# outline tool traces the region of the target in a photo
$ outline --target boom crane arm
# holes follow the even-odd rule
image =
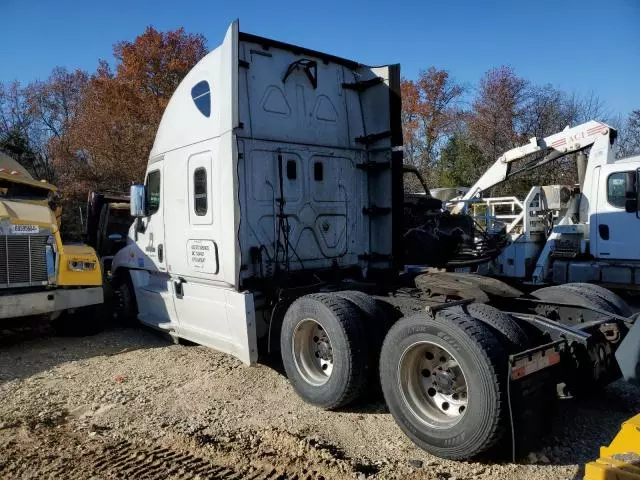
[[[531,170],[542,166],[565,155],[580,151],[593,145],[599,138],[611,142],[615,137],[615,129],[601,122],[592,120],[572,128],[566,127],[563,131],[541,139],[535,137],[531,138],[528,144],[508,151],[498,158],[495,163],[491,166],[469,190],[455,206],[451,211],[458,214],[466,205],[465,201],[470,200],[479,195],[485,190],[501,183],[524,170]],[[537,161],[526,166],[514,172],[511,172],[512,163],[535,153],[544,153],[544,156]]]

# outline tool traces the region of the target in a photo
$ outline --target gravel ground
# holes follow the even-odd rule
[[[277,364],[247,367],[230,357],[200,346],[173,345],[154,332],[143,329],[120,329],[85,338],[61,338],[39,331],[37,335],[0,333],[0,478],[191,478],[442,479],[581,479],[581,464],[598,456],[598,447],[612,439],[622,421],[640,411],[640,389],[618,382],[591,400],[560,402],[553,430],[539,449],[517,463],[475,463],[446,461],[432,456],[415,447],[396,426],[381,399],[374,399],[345,411],[326,412],[303,403],[292,390]]]

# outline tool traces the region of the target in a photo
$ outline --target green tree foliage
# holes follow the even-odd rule
[[[470,186],[481,173],[481,170],[485,162],[484,156],[478,147],[470,142],[463,134],[457,133],[450,137],[446,145],[442,148],[436,170],[437,174],[438,186],[445,187]]]

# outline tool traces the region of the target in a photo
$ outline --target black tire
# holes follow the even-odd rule
[[[377,361],[380,350],[386,334],[394,321],[385,310],[381,302],[367,294],[359,291],[340,291],[335,293],[339,297],[346,299],[360,309],[364,316],[365,323],[364,325],[369,334],[368,337],[372,343],[370,351]]]
[[[595,379],[593,373],[594,360],[585,346],[576,342],[571,345],[570,353],[565,354],[563,379],[566,385],[569,395],[581,397],[587,397],[599,392],[611,380],[606,376]],[[616,308],[592,290],[576,287],[569,287],[570,284],[560,285],[542,288],[533,292],[532,295],[542,300],[563,302],[594,307],[604,311],[617,314]],[[602,316],[601,314],[587,309],[583,311],[574,308],[546,306],[541,305],[535,308],[537,312],[561,323],[571,324],[594,320]],[[578,319],[578,314],[584,318]]]
[[[366,390],[369,377],[367,368],[370,357],[362,312],[351,302],[334,294],[319,293],[304,296],[293,302],[285,314],[281,330],[280,345],[283,364],[288,378],[297,394],[307,402],[325,409],[335,409],[346,405],[356,400]],[[309,320],[318,325],[327,334],[331,350],[332,370],[328,378],[313,382],[302,361],[295,360],[298,355],[302,355],[301,350],[294,345],[297,333]]]
[[[506,351],[511,354],[523,351],[531,347],[531,342],[529,337],[523,328],[509,315],[489,305],[477,303],[472,303],[465,307],[467,313],[474,318],[479,320],[488,325],[497,333],[497,337],[502,340]]]
[[[596,295],[613,307],[615,313],[622,316],[630,317],[633,313],[628,304],[619,296],[613,292],[599,285],[584,283],[569,283],[558,286],[562,288],[570,289],[587,292],[589,294]]]
[[[506,391],[507,355],[489,328],[481,322],[458,311],[447,309],[437,313],[435,320],[424,313],[402,318],[390,330],[385,339],[382,349],[380,362],[381,382],[386,402],[396,422],[415,444],[427,451],[440,457],[458,460],[473,458],[490,450],[506,438],[508,427],[508,409]],[[404,392],[406,383],[403,379],[406,371],[402,359],[411,358],[411,350],[422,344],[438,346],[450,353],[462,370],[470,397],[465,412],[454,425],[435,424],[430,426],[414,412]],[[425,398],[431,394],[429,390],[421,394]],[[424,377],[429,375],[419,370]],[[409,375],[416,370],[409,369]]]
[[[373,394],[380,395],[381,391],[379,376],[379,357],[383,342],[387,333],[394,321],[385,310],[384,305],[378,300],[360,291],[338,291],[335,295],[350,302],[361,311],[364,329],[366,333],[367,348],[369,356],[367,363],[368,386],[371,390]]]
[[[52,325],[56,334],[60,336],[71,337],[80,337],[94,335],[104,330],[107,322],[104,313],[103,305],[92,305],[84,307],[78,308],[69,311],[63,311],[57,319],[52,320]]]
[[[131,279],[127,272],[116,277],[114,280],[112,292],[113,298],[113,308],[112,315],[116,324],[122,326],[131,326],[137,324],[137,319],[138,309]]]
[[[565,285],[557,285],[559,286],[544,287],[534,291],[531,295],[541,300],[553,302],[568,303],[595,308],[613,313],[616,313],[615,308],[595,293],[583,289],[569,288],[565,288]],[[567,307],[548,305],[538,305],[535,310],[540,314],[565,324],[571,324],[580,323],[598,318],[602,315],[589,309],[579,309]],[[582,319],[577,318],[582,315]]]

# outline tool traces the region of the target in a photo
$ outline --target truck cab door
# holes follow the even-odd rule
[[[164,163],[161,159],[149,165],[145,181],[145,188],[147,211],[145,217],[136,220],[134,224],[135,236],[138,253],[136,270],[132,270],[131,274],[135,287],[140,321],[150,326],[166,330],[173,329],[172,325],[175,319],[175,313],[166,264],[165,235],[165,210],[164,193],[166,181],[164,177]]]
[[[626,193],[628,189],[633,189],[633,185],[628,185],[632,180],[635,184],[635,169],[629,169],[621,170],[622,165],[612,165],[616,168],[604,168],[600,173],[598,181],[597,207],[595,215],[596,219],[596,228],[592,232],[591,239],[595,241],[596,248],[593,253],[597,258],[605,260],[611,259],[620,260],[640,260],[640,244],[636,240],[640,231],[640,220],[635,212],[626,212],[625,207]]]
[[[235,267],[238,237],[237,227],[234,223],[237,196],[234,192],[234,180],[238,174],[234,166],[237,158],[233,128],[237,127],[238,65],[238,23],[234,22],[229,29],[221,46],[212,51],[191,70],[173,97],[185,99],[185,110],[180,120],[193,131],[199,129],[206,135],[193,143],[186,141],[164,154],[164,175],[169,181],[164,185],[167,267],[176,315],[176,333],[180,337],[233,355],[248,365],[257,360],[255,311],[252,293],[238,291]],[[204,82],[208,85],[207,99],[212,98],[213,102],[201,110],[196,101],[206,98],[194,94]]]

